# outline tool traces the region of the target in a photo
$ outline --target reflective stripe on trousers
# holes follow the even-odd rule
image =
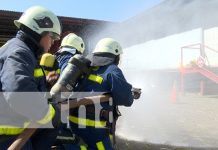
[[[89,119],[74,117],[76,116],[69,116],[69,120],[73,123],[84,126],[88,126],[101,128],[105,128],[106,126],[106,121],[97,121]]]

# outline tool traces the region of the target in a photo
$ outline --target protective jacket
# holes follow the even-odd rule
[[[20,134],[27,125],[30,120],[35,120],[42,124],[46,123],[51,120],[55,113],[54,108],[50,105],[48,105],[47,100],[41,92],[46,90],[46,78],[38,78],[42,72],[39,71],[40,69],[38,58],[42,51],[41,47],[29,36],[23,32],[19,31],[16,36],[16,37],[10,40],[4,45],[0,49],[0,88],[1,92],[0,99],[0,135],[13,135]],[[14,128],[8,128],[12,126]]]
[[[63,72],[64,68],[66,67],[68,62],[70,58],[76,54],[77,50],[73,48],[66,48],[64,47],[62,48],[55,54],[58,62],[59,64],[60,72]]]
[[[109,134],[110,130],[108,125],[109,123],[108,116],[102,116],[101,113],[105,110],[109,110],[113,111],[116,106],[121,105],[127,106],[131,106],[133,102],[133,97],[131,92],[132,86],[126,80],[122,72],[118,67],[118,66],[112,63],[103,66],[97,67],[92,67],[91,74],[86,78],[82,78],[79,82],[74,91],[82,92],[86,92],[93,93],[97,92],[100,93],[109,94],[113,97],[112,104],[108,102],[101,103],[100,110],[100,118],[96,118],[96,109],[100,109],[94,106],[95,105],[86,106],[85,116],[80,108],[76,109],[71,109],[69,118],[72,131],[82,138],[88,146],[88,149],[112,149],[112,146]],[[73,55],[69,53],[64,53],[66,54],[59,57],[59,65],[62,69],[66,66],[67,62]]]
[[[100,109],[93,105],[91,105],[86,107],[86,115],[83,114],[80,109],[71,110],[69,119],[70,121],[72,130],[78,135],[81,136],[88,146],[88,149],[97,149],[101,148],[108,149],[112,149],[112,144],[109,133],[111,128],[112,122],[109,122],[109,116],[102,115],[104,111],[114,111],[117,105],[131,106],[133,102],[133,98],[131,92],[132,87],[126,80],[123,75],[122,71],[114,64],[109,64],[109,65],[98,67],[94,67],[91,72],[87,79],[83,79],[79,84],[77,89],[85,92],[101,92],[112,95],[112,104],[108,102],[101,103],[100,112],[97,116],[96,113]],[[94,108],[94,111],[91,109]]]

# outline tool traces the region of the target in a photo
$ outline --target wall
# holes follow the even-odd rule
[[[204,34],[203,38],[205,47],[205,53],[207,57],[208,65],[212,67],[218,67],[218,27],[213,27],[215,28],[212,28],[204,30]]]
[[[129,47],[125,49],[124,48],[124,52],[121,65],[123,69],[134,70],[160,69],[170,69],[174,68],[175,69],[179,67],[180,66],[181,52],[181,47],[184,46],[192,44],[201,43],[202,39],[202,29],[200,28],[198,29],[197,29],[182,33],[173,35],[157,40],[150,41],[140,44]],[[197,50],[193,50],[188,49],[184,50],[184,63],[187,64],[193,59],[194,59],[199,56],[199,49]]]

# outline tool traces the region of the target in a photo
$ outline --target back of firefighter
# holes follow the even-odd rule
[[[56,15],[47,9],[40,6],[34,6],[27,9],[19,19],[14,21],[15,24],[19,30],[17,33],[16,37],[10,40],[0,48],[0,85],[1,89],[0,102],[0,149],[5,150],[15,141],[17,136],[21,134],[28,126],[32,121],[40,125],[45,125],[50,124],[57,114],[56,108],[47,102],[47,100],[41,92],[46,91],[46,79],[45,77],[38,80],[39,58],[46,50],[49,50],[54,41],[59,39],[61,32],[61,28],[60,23]],[[51,146],[56,137],[56,133],[54,132],[45,131],[45,129],[39,129],[27,142],[22,149],[37,150],[42,150],[50,149]]]
[[[93,93],[96,92],[100,92],[106,94],[110,94],[112,97],[112,101],[108,102],[101,103],[100,107],[98,106],[90,105],[86,107],[85,111],[81,111],[81,108],[72,110],[70,111],[70,115],[69,117],[71,130],[83,139],[87,147],[74,145],[74,149],[79,149],[86,150],[84,149],[93,150],[112,150],[113,148],[112,140],[110,135],[115,133],[114,132],[113,126],[116,120],[109,121],[110,116],[110,112],[113,112],[114,118],[115,119],[117,118],[116,109],[118,105],[131,106],[133,102],[133,98],[131,90],[132,86],[126,80],[122,72],[118,66],[120,59],[120,54],[122,54],[122,48],[118,42],[111,38],[104,38],[98,42],[93,52],[93,55],[91,59],[92,63],[92,69],[91,74],[87,77],[89,78],[81,80],[77,88],[78,91],[89,92]],[[99,115],[95,114],[100,110]]]
[[[66,66],[69,60],[72,57],[76,54],[83,54],[83,53],[85,49],[85,44],[82,38],[79,36],[73,33],[69,33],[69,34],[65,36],[62,40],[60,48],[60,50],[55,54],[57,59],[60,71],[61,74]],[[78,137],[75,136],[74,133],[72,133],[66,123],[63,123],[61,129],[60,127],[59,133],[57,139],[57,145],[61,145],[67,149],[71,149],[72,144],[78,142]],[[67,121],[67,118],[66,119]]]

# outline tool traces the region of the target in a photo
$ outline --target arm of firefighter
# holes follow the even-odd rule
[[[33,68],[29,66],[34,66],[28,58],[31,58],[31,56],[25,56],[25,54],[19,53],[18,57],[14,56],[11,57],[7,62],[8,66],[14,66],[16,62],[20,69],[15,70],[17,69],[12,68],[8,70],[11,73],[13,73],[14,77],[12,77],[12,81],[14,81],[14,85],[16,85],[16,88],[13,87],[13,84],[11,85],[12,87],[6,87],[6,92],[7,90],[20,91],[36,91],[36,93],[31,96],[31,99],[35,98],[37,99],[34,99],[36,103],[32,103],[31,111],[20,111],[20,109],[25,108],[29,103],[26,105],[27,100],[32,101],[30,100],[25,95],[24,97],[17,99],[17,94],[6,94],[6,99],[9,103],[12,109],[16,110],[19,113],[27,117],[32,120],[34,118],[36,119],[38,123],[35,127],[36,128],[40,126],[40,124],[45,124],[51,121],[55,114],[55,111],[52,105],[48,105],[46,99],[44,99],[43,95],[39,94],[35,94],[38,93],[36,85],[32,82],[34,81],[32,77],[34,75],[30,73],[32,73],[34,68]],[[22,132],[12,144],[8,149],[9,150],[20,150],[23,146],[28,140],[35,132],[37,130],[33,128],[33,126],[32,125],[29,129],[30,126]],[[13,99],[17,101],[21,99],[20,103],[20,107],[10,98],[15,98]],[[31,112],[38,114],[37,116],[28,115],[29,113],[33,113]],[[42,110],[44,111],[40,112],[40,106],[42,106]],[[23,89],[21,86],[26,83],[27,83],[24,87]],[[10,84],[12,83],[10,82],[6,82]],[[23,78],[25,80],[22,80],[22,76]],[[28,54],[27,52],[26,55]],[[23,104],[24,106],[21,105]],[[36,104],[38,105],[33,105]],[[36,110],[33,109],[35,108]]]
[[[10,146],[7,150],[21,150],[22,148],[29,139],[35,132],[37,129],[35,129],[39,126],[36,124],[32,124],[31,127],[33,128],[28,128],[23,131],[22,134],[19,135],[16,139]]]
[[[62,107],[62,111],[65,111],[72,108],[76,108],[82,105],[85,106],[94,104],[98,103],[107,102],[111,99],[111,96],[109,95],[96,95],[98,96],[85,97],[81,99],[77,100],[69,100],[68,103],[69,101],[69,106],[65,107]]]
[[[47,114],[44,116],[42,116],[44,117],[39,120],[37,120],[37,123],[42,124],[46,124],[50,122],[53,118],[55,115],[55,111],[54,107],[50,104],[49,103],[49,108]]]
[[[55,113],[54,111],[55,111],[53,107],[51,106],[53,105],[49,105],[49,110],[45,117],[38,121],[37,122],[37,123],[32,122],[28,127],[28,128],[25,129],[16,139],[10,146],[8,149],[9,150],[21,150],[22,148],[25,144],[31,137],[36,131],[38,127],[40,127],[41,124],[45,124],[49,122],[50,122],[53,117]]]
[[[113,98],[113,103],[116,105],[131,106],[133,102],[133,97],[131,89],[132,89],[132,85],[127,82],[121,70],[117,67],[115,67],[110,72],[107,77],[111,90],[112,91],[110,91]]]
[[[35,83],[34,74],[34,67],[36,63],[37,62],[34,62],[35,59],[33,55],[29,54],[29,51],[21,50],[13,54],[10,57],[9,56],[5,62],[4,67],[2,70],[1,83],[2,81],[2,88],[4,91],[4,96],[11,109],[17,113],[20,114],[21,118],[17,118],[19,121],[19,119],[23,119],[23,117],[27,118],[30,120],[36,121],[40,120],[46,116],[50,110],[50,107],[47,103],[47,99],[45,99],[44,95],[45,94],[38,91],[37,84]],[[9,125],[14,125],[12,121]]]

